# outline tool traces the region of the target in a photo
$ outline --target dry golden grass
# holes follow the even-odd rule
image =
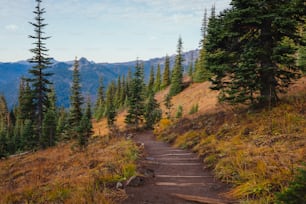
[[[70,143],[62,144],[52,148],[9,158],[9,159],[0,161],[0,203],[115,203],[125,198],[125,192],[114,188],[115,183],[126,179],[134,174],[136,169],[135,162],[137,155],[137,150],[135,146],[131,141],[127,141],[120,139],[109,139],[106,137],[95,137],[88,147],[86,151],[79,151],[76,145]]]
[[[211,83],[207,82],[202,83],[194,83],[189,86],[182,92],[172,98],[172,102],[173,106],[171,112],[172,117],[174,117],[180,104],[183,108],[183,117],[192,118],[205,113],[209,112],[213,112],[217,109],[221,109],[222,108],[217,99],[218,92],[209,89],[210,84]],[[94,131],[94,135],[106,135],[110,133],[108,128],[106,119],[101,119],[103,120],[93,122]],[[155,97],[159,104],[164,114],[166,111],[164,104],[164,100],[169,91],[169,87],[157,93]],[[125,130],[126,126],[124,121],[127,113],[126,111],[122,111],[122,112],[118,114],[117,118],[115,123],[119,130]],[[198,103],[199,108],[197,113],[190,115],[189,113],[192,107]],[[184,81],[187,85],[189,82],[188,77],[185,77]]]
[[[171,103],[172,101],[173,106],[171,112],[172,117],[175,117],[175,114],[177,110],[180,105],[183,107],[183,117],[195,117],[189,115],[189,112],[194,105],[198,104],[199,108],[199,109],[196,115],[200,115],[208,112],[215,111],[218,106],[219,106],[217,98],[218,92],[210,90],[209,88],[211,83],[207,82],[203,82],[205,83],[193,83],[188,86],[184,91],[173,97]],[[157,101],[159,102],[164,113],[165,111],[164,100],[169,91],[169,86],[168,88],[164,90],[157,93],[156,96]]]
[[[209,92],[202,91],[202,97],[207,97],[210,105],[206,105],[204,99],[197,99],[200,109],[196,116],[185,118],[169,124],[162,120],[154,132],[162,139],[169,141],[182,148],[191,148],[204,158],[205,166],[214,170],[216,176],[225,182],[233,184],[233,190],[227,195],[240,199],[244,203],[272,203],[274,200],[274,193],[283,190],[293,178],[297,168],[306,160],[306,77],[301,79],[289,89],[289,94],[282,96],[282,102],[270,110],[264,110],[257,112],[237,111],[227,106],[223,106],[219,112],[216,110],[220,108],[215,100],[209,100]],[[174,98],[174,103],[183,105],[184,110],[186,110],[195,103],[190,99],[188,106],[188,96],[192,96],[192,93],[198,91],[199,87],[208,88],[208,84],[203,83],[192,85],[186,89],[190,94],[182,93]],[[162,98],[162,92],[158,97]],[[212,97],[216,97],[216,95],[210,95]]]

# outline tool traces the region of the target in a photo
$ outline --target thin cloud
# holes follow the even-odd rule
[[[10,25],[6,25],[5,28],[8,32],[9,31],[14,32],[18,30],[18,26],[14,24],[8,24]]]

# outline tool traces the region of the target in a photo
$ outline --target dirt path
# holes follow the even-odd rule
[[[203,170],[203,164],[197,157],[197,155],[188,151],[174,148],[162,142],[156,141],[151,131],[138,134],[135,140],[144,143],[146,156],[144,160],[140,163],[145,169],[149,169],[147,173],[154,172],[151,176],[145,179],[145,183],[143,186],[135,187],[128,187],[127,191],[129,198],[122,203],[127,204],[181,204],[196,203],[194,202],[179,198],[172,194],[179,194],[188,195],[192,198],[208,198],[215,199],[208,203],[230,203],[220,195],[228,190],[227,186],[217,181],[209,171]]]

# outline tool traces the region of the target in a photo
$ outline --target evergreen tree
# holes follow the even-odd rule
[[[139,126],[143,120],[144,110],[144,92],[143,87],[145,87],[144,84],[144,71],[143,64],[142,66],[138,60],[137,59],[134,76],[131,83],[131,88],[130,92],[129,101],[128,113],[125,119],[126,124],[135,126],[135,128],[139,128]]]
[[[119,75],[117,79],[117,84],[115,88],[115,108],[118,109],[120,108],[123,102],[121,100],[121,95],[122,87],[121,78]]]
[[[200,42],[200,45],[201,47],[198,60],[196,64],[195,71],[193,78],[194,82],[202,82],[209,79],[210,76],[211,78],[211,75],[207,69],[206,66],[206,51],[205,44],[207,33],[207,9],[205,9],[204,14],[201,30],[202,34],[202,38]]]
[[[5,132],[5,134],[8,130],[9,124],[9,112],[8,110],[6,101],[4,96],[2,95],[0,95],[0,132]]]
[[[147,89],[147,97],[149,97],[149,96],[155,87],[153,86],[155,85],[154,66],[151,66],[150,71],[150,75],[148,84]]]
[[[48,100],[47,96],[50,91],[48,87],[51,83],[48,78],[53,74],[45,71],[50,67],[51,61],[50,63],[50,58],[47,57],[47,53],[48,49],[46,47],[45,41],[50,37],[45,37],[43,30],[47,24],[44,23],[44,18],[42,17],[45,12],[45,8],[41,8],[41,4],[42,0],[36,0],[36,8],[33,12],[35,15],[35,22],[29,23],[34,27],[35,35],[31,35],[28,37],[34,40],[35,48],[29,50],[35,55],[28,61],[34,65],[28,72],[33,76],[29,80],[33,89],[34,102],[35,106],[35,110],[37,121],[37,125],[36,129],[40,140],[42,139],[42,130],[43,126],[44,114],[48,108]]]
[[[295,62],[296,44],[300,42],[300,37],[296,27],[302,22],[306,12],[305,9],[304,1],[300,0],[288,1],[252,1],[232,0],[232,8],[221,13],[218,17],[214,17],[210,19],[206,44],[205,45],[207,52],[207,65],[210,71],[215,75],[212,79],[213,85],[213,89],[221,90],[219,99],[228,101],[232,103],[257,103],[265,105],[278,101],[278,93],[285,91],[291,82],[300,76],[300,71]]]
[[[101,77],[99,81],[99,85],[97,95],[97,97],[94,110],[94,116],[97,120],[101,119],[104,115],[105,109],[105,100],[104,89],[103,78]]]
[[[109,128],[111,128],[113,127],[116,120],[117,113],[115,105],[115,102],[113,96],[115,92],[115,84],[113,80],[109,85],[107,89],[106,96],[106,106],[105,115],[107,119],[107,121]]]
[[[38,146],[39,141],[38,140],[38,139],[34,133],[34,129],[32,120],[26,119],[24,122],[24,126],[21,133],[21,137],[22,147],[21,145],[20,149],[25,150],[29,150],[33,149]]]
[[[79,145],[81,148],[82,149],[86,147],[87,147],[89,138],[93,134],[92,127],[91,119],[92,115],[91,110],[91,105],[90,98],[88,98],[86,107],[85,112],[83,115],[78,128],[78,139]]]
[[[162,82],[161,88],[164,89],[168,86],[169,86],[171,82],[170,73],[170,59],[168,55],[166,55],[165,60],[164,70]]]
[[[146,128],[147,128],[151,129],[154,125],[155,124],[160,121],[160,120],[162,116],[162,112],[159,106],[159,105],[154,97],[154,94],[152,90],[148,97],[147,103],[145,105],[145,110],[144,115]]]
[[[70,103],[70,110],[69,121],[71,128],[72,132],[72,136],[75,137],[77,136],[75,132],[76,128],[77,129],[82,118],[82,110],[83,98],[81,94],[80,76],[79,69],[79,64],[77,59],[75,59],[73,73],[73,77],[71,90]]]
[[[18,150],[30,149],[28,148],[33,146],[35,144],[39,145],[38,144],[39,139],[38,134],[35,133],[34,121],[35,115],[35,107],[33,99],[33,92],[30,87],[29,82],[25,81],[25,79],[21,78],[19,89],[18,104],[17,108],[15,110],[16,114],[16,120],[14,129],[13,133],[14,137],[11,142],[9,146],[10,146],[10,152],[12,153]],[[23,132],[25,131],[29,132],[34,135],[26,135],[28,134]],[[27,128],[26,126],[27,123]]]
[[[184,68],[183,66],[182,43],[183,45],[181,37],[179,37],[177,48],[177,54],[175,59],[175,63],[172,74],[171,80],[170,95],[173,96],[177,95],[179,93],[183,90],[183,74]]]
[[[298,53],[298,60],[297,62],[301,69],[305,74],[306,72],[306,25],[305,23],[302,27],[301,25],[301,34],[302,38],[305,43],[305,45],[301,45],[299,48]],[[304,20],[306,18],[305,16]]]
[[[46,113],[43,122],[43,136],[40,142],[40,143],[44,149],[45,148],[49,146],[54,146],[56,141],[56,134],[57,120],[56,101],[55,91],[53,85],[50,89],[51,91],[48,96],[49,102],[49,108]]]
[[[60,108],[58,112],[57,124],[56,127],[56,135],[59,140],[67,139],[71,138],[70,137],[68,133],[69,127],[69,123],[68,118],[69,120],[69,115],[66,110],[65,108]]]
[[[20,86],[18,102],[18,118],[22,120],[23,121],[27,119],[29,120],[33,120],[35,117],[35,105],[33,101],[34,96],[29,84],[29,83],[24,81],[24,79],[21,79]]]
[[[158,64],[157,68],[156,79],[154,85],[154,91],[155,93],[161,90],[161,71],[160,64]]]

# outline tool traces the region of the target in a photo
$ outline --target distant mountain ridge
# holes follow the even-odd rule
[[[90,96],[93,102],[95,99],[100,77],[103,77],[105,87],[111,81],[116,79],[120,76],[127,74],[129,69],[134,70],[136,60],[128,62],[116,63],[97,63],[90,61],[83,57],[79,59],[79,65],[81,77],[82,91],[84,96]],[[27,78],[31,64],[26,61],[17,61],[19,62],[7,63],[0,62],[0,94],[4,95],[10,108],[16,105],[18,95],[20,78],[23,76]],[[51,78],[51,80],[54,84],[57,97],[57,104],[60,106],[69,107],[70,86],[72,78],[72,73],[73,61],[61,62],[52,59],[52,71],[54,74]],[[144,72],[146,81],[148,79],[151,65],[155,67],[155,72],[159,63],[161,65],[161,69],[163,72],[165,57],[160,57],[147,60],[140,60],[144,65],[145,70]],[[199,54],[199,50],[193,50],[184,53],[184,66],[187,67],[191,61],[195,61]],[[175,54],[170,56],[170,64],[172,69],[175,59]]]

